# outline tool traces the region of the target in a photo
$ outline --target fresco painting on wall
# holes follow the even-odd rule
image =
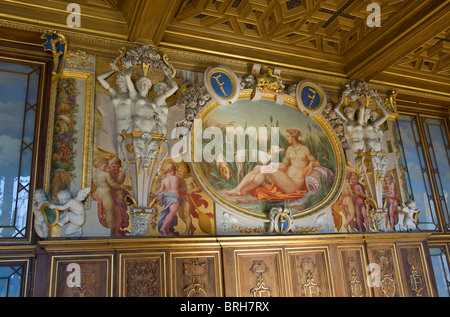
[[[84,146],[91,142],[92,121],[93,89],[93,74],[88,72],[74,71],[65,68],[60,78],[56,81],[55,88],[55,111],[53,125],[52,129],[53,133],[53,137],[48,136],[52,146],[50,170],[48,185],[48,195],[51,200],[55,199],[58,192],[65,189],[75,192],[81,188],[85,188],[89,186],[90,170],[91,148]]]
[[[62,190],[70,189],[71,185],[76,177],[75,172],[75,165],[74,161],[77,155],[76,146],[78,142],[77,136],[78,132],[76,116],[80,108],[77,102],[80,93],[78,89],[77,79],[64,77],[59,79],[57,86],[57,93],[54,128],[53,147],[50,187],[50,197],[55,198],[57,193]]]
[[[182,162],[175,163],[171,158],[162,163],[161,173],[156,177],[152,191],[151,199],[154,210],[151,215],[147,236],[195,236],[214,235],[215,231],[214,212],[214,202],[202,191],[191,172],[191,168],[188,163]],[[132,192],[131,182],[123,170],[122,164],[118,156],[107,157],[100,154],[93,158],[92,197],[97,203],[98,222],[105,228],[110,229],[112,236],[128,236],[133,229],[126,201]]]
[[[399,224],[399,213],[398,209],[402,207],[402,199],[400,193],[400,189],[398,181],[396,176],[397,174],[396,170],[392,170],[387,172],[385,176],[384,175],[383,186],[384,208],[386,211],[386,226],[389,231],[396,231],[395,227]]]
[[[370,203],[370,196],[364,183],[364,175],[358,174],[357,169],[348,162],[343,190],[338,199],[332,206],[332,211],[336,233],[342,233],[369,232],[378,232],[380,228],[385,228],[389,231],[397,231],[395,226],[399,225],[399,219],[402,218],[401,214],[402,202],[399,187],[396,170],[391,170],[387,172],[383,179],[383,209],[385,213],[382,217],[377,216]]]
[[[215,158],[212,162],[205,161],[193,163],[199,178],[214,197],[231,207],[252,216],[264,218],[273,203],[288,203],[295,216],[310,210],[328,198],[335,182],[336,168],[336,155],[327,135],[319,123],[302,113],[295,106],[281,105],[269,100],[252,101],[243,99],[231,104],[207,109],[198,116],[202,118],[203,130],[213,127],[219,129],[224,137],[222,141],[214,141],[203,140],[203,153],[215,142]],[[242,131],[252,131],[256,133],[245,133],[244,149],[237,149],[237,142],[233,142],[233,150],[236,160],[223,160],[224,156],[230,157],[230,147],[227,151],[227,145],[234,137],[227,128],[234,128],[238,130]],[[266,134],[257,134],[260,127],[273,131],[279,131],[278,135]],[[274,155],[278,155],[279,165],[271,165],[275,159]],[[276,166],[275,171],[268,166]],[[259,143],[259,147],[251,146]]]
[[[214,235],[215,231],[214,212],[214,202],[203,191],[192,174],[190,165],[185,162],[180,162],[176,163],[171,159],[167,159],[162,165],[162,173],[157,176],[153,197],[158,198],[156,204],[157,211],[151,222],[151,230],[150,234],[160,233],[166,236],[191,236]]]
[[[357,169],[350,165],[346,172],[344,186],[341,194],[337,201],[333,204],[332,209],[336,232],[357,232],[374,231],[376,230],[374,226],[367,207],[365,201],[367,198],[367,193],[366,188],[360,181],[356,170]]]
[[[58,84],[56,93],[53,159],[50,192],[58,192],[67,187],[91,188],[91,200],[86,204],[87,218],[83,236],[165,236],[198,236],[224,234],[228,229],[245,228],[244,232],[273,233],[275,208],[284,214],[290,225],[277,233],[304,233],[320,231],[346,233],[361,232],[394,231],[401,221],[403,204],[395,163],[390,165],[388,174],[379,166],[369,166],[368,159],[360,160],[356,167],[349,161],[329,112],[333,111],[329,101],[328,110],[314,115],[298,107],[298,92],[289,87],[290,94],[274,91],[260,91],[255,81],[241,80],[239,99],[220,102],[206,98],[194,117],[190,111],[198,103],[198,91],[185,86],[175,94],[170,106],[165,103],[158,108],[156,99],[163,94],[158,87],[173,95],[179,88],[176,73],[166,57],[162,57],[145,45],[139,49],[121,50],[119,57],[109,64],[111,70],[98,77],[96,107],[92,128],[95,133],[92,159],[86,160],[91,150],[85,151],[83,145],[92,140],[80,135],[91,121],[88,117],[82,118],[81,113],[90,112],[88,84],[86,77],[66,76],[66,70]],[[135,116],[125,117],[134,127],[130,131],[118,128],[121,111],[135,108],[139,100],[156,107],[146,127],[139,128]],[[387,119],[380,97],[364,83],[353,82],[346,86],[340,102],[351,92],[366,114],[372,97]],[[190,120],[190,150],[180,153],[180,158],[170,150],[169,143],[175,141],[166,127],[184,126],[185,120]],[[115,88],[106,80],[117,72],[117,83],[128,98],[124,108],[114,108]],[[174,105],[180,106],[186,119],[181,122],[168,118],[169,108]],[[162,133],[149,127],[153,121],[160,123]],[[141,89],[142,97],[127,95],[137,88]],[[363,88],[370,92],[370,96],[357,97]],[[282,88],[280,74],[271,79]],[[223,84],[216,75],[209,80]],[[378,155],[383,158],[387,153],[379,151]],[[222,224],[221,229],[216,228],[216,221]],[[228,225],[230,218],[236,226]],[[239,80],[233,76],[237,88]],[[144,80],[149,85],[140,87]],[[124,77],[128,87],[125,93]],[[317,231],[303,230],[314,227]],[[324,94],[319,98],[325,103]],[[206,88],[206,96],[212,93]],[[313,100],[316,93],[309,96]]]
[[[116,157],[108,158],[104,156],[95,156],[93,159],[93,167],[91,191],[91,197],[98,203],[97,208],[98,220],[102,226],[111,230],[111,236],[124,236],[130,232],[128,227],[130,226],[129,215],[127,211],[127,206],[125,202],[125,198],[129,193],[131,186],[125,184],[126,178],[125,173],[121,170],[122,164],[120,160]]]

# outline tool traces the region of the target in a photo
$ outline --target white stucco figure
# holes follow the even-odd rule
[[[85,188],[80,190],[75,198],[73,198],[71,192],[68,190],[63,190],[57,193],[57,197],[60,205],[50,204],[50,208],[56,209],[63,213],[59,219],[58,223],[63,229],[64,234],[69,235],[76,235],[81,236],[82,232],[81,228],[85,222],[85,211],[84,206],[82,202],[90,192],[90,188]]]
[[[360,152],[364,152],[365,148],[364,136],[363,132],[364,114],[364,105],[360,100],[357,95],[352,94],[352,92],[349,86],[346,86],[346,88],[343,92],[339,101],[334,108],[335,113],[346,123],[346,127],[348,132],[351,143],[350,145],[355,155]],[[359,107],[358,109],[351,105],[346,106],[343,110],[344,114],[342,112],[340,108],[341,106],[348,97],[351,101],[356,101]]]
[[[44,203],[48,203],[48,198],[45,192],[41,189],[34,190],[33,201],[34,226],[34,228],[38,236],[43,239],[47,238],[49,233],[49,228],[46,219],[42,213],[41,208]]]
[[[169,82],[171,86],[171,89],[164,81],[156,83],[153,89],[157,95],[154,99],[156,106],[155,113],[156,111],[156,128],[160,134],[167,135],[167,128],[166,123],[167,125],[168,111],[169,111],[166,99],[173,95],[178,89],[178,86],[175,80],[171,77],[167,76]]]
[[[364,122],[363,129],[366,152],[382,152],[383,131],[379,127],[388,119],[389,115],[383,106],[378,102],[378,107],[381,111],[383,115],[380,119],[379,113],[375,110],[366,109],[364,117]]]
[[[110,65],[111,65],[112,70],[104,74],[98,76],[97,78],[100,83],[103,87],[109,91],[112,105],[114,109],[116,121],[116,130],[118,135],[121,135],[123,131],[126,133],[132,132],[133,113],[132,104],[132,99],[128,90],[126,78],[124,72],[118,70],[116,65],[113,61]],[[107,81],[107,77],[108,78],[116,72],[118,72],[116,81],[118,89],[113,88]],[[127,65],[130,67],[132,65]]]
[[[152,81],[147,77],[142,77],[136,81],[136,87],[131,78],[132,68],[130,68],[125,72],[125,76],[130,96],[133,101],[133,132],[137,129],[145,133],[152,133],[156,128],[156,121],[155,116],[156,110],[156,106],[155,102],[148,97],[149,92],[152,87]]]
[[[413,201],[409,201],[405,204],[407,208],[403,208],[400,212],[399,210],[399,224],[403,225],[403,228],[407,231],[414,231],[418,230],[415,219],[415,214],[420,212],[420,210],[416,208],[416,203]]]

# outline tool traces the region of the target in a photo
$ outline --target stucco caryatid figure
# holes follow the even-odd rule
[[[104,127],[99,141],[106,140],[106,133],[110,139],[116,140],[113,154],[118,154],[124,166],[124,170],[130,178],[133,189],[133,195],[128,197],[128,202],[132,202],[130,209],[132,221],[134,212],[144,213],[153,211],[150,200],[150,193],[153,181],[169,151],[169,147],[166,141],[168,108],[166,100],[178,90],[178,86],[174,79],[176,73],[174,68],[169,64],[166,57],[153,50],[147,44],[141,47],[128,50],[122,49],[120,56],[111,63],[112,70],[98,77],[99,82],[110,92],[109,105],[104,106],[101,110]],[[112,88],[106,79],[116,72],[118,89]],[[115,120],[111,119],[111,112],[105,111],[113,107]],[[154,85],[156,94],[152,96],[151,89]],[[110,126],[105,128],[105,124],[115,125],[114,130]],[[106,146],[102,148],[100,143],[98,147],[105,150]]]
[[[383,148],[384,140],[384,134],[381,125],[388,119],[389,115],[378,93],[362,81],[351,81],[345,88],[340,96],[339,102],[334,107],[334,111],[344,120],[349,137],[351,151],[348,155],[347,159],[354,164],[359,174],[364,176],[367,189],[370,195],[377,204],[378,208],[382,206],[382,181],[386,172],[387,163],[386,158],[386,154]]]
[[[348,85],[346,85],[345,89],[341,95],[339,101],[335,106],[333,110],[345,123],[350,142],[350,146],[353,152],[354,163],[358,170],[362,170],[362,160],[360,156],[357,156],[358,153],[363,153],[365,150],[365,144],[363,131],[364,117],[365,114],[364,105],[354,90]],[[358,108],[351,104],[349,104],[349,100],[357,103]],[[341,110],[342,104],[345,107]]]

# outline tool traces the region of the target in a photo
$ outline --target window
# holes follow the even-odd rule
[[[9,263],[11,264],[4,263],[0,263],[0,298],[7,297],[22,297],[25,295],[24,293],[26,281],[27,269],[28,264],[23,262],[22,263],[18,262],[19,263]]]
[[[31,204],[30,192],[33,186],[33,165],[35,153],[35,132],[38,115],[41,94],[39,89],[42,85],[42,66],[30,64],[0,60],[0,186],[0,239],[9,239],[26,238],[28,231],[28,227],[30,213],[28,211]]]
[[[440,248],[430,248],[430,252],[433,269],[438,290],[439,297],[450,297],[450,277],[449,264],[447,256],[445,247]]]
[[[450,229],[450,219],[448,207],[448,193],[450,189],[450,151],[448,139],[448,127],[444,118],[433,118],[422,115],[408,114],[403,114],[397,122],[396,127],[402,153],[402,162],[404,173],[403,186],[408,197],[405,200],[415,200],[417,208],[421,210],[419,217],[419,229],[423,230],[442,231],[442,228]]]

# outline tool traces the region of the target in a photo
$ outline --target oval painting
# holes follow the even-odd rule
[[[310,117],[299,111],[293,98],[286,97],[283,105],[275,103],[272,95],[264,96],[262,100],[255,101],[249,100],[249,91],[243,91],[239,100],[234,103],[220,106],[214,102],[206,106],[198,116],[201,121],[201,127],[194,129],[192,134],[194,157],[200,158],[195,160],[194,167],[196,173],[206,190],[220,202],[234,209],[258,218],[267,218],[271,207],[288,203],[294,218],[310,215],[330,205],[337,197],[343,185],[342,178],[345,168],[343,151],[331,127],[322,116]]]

